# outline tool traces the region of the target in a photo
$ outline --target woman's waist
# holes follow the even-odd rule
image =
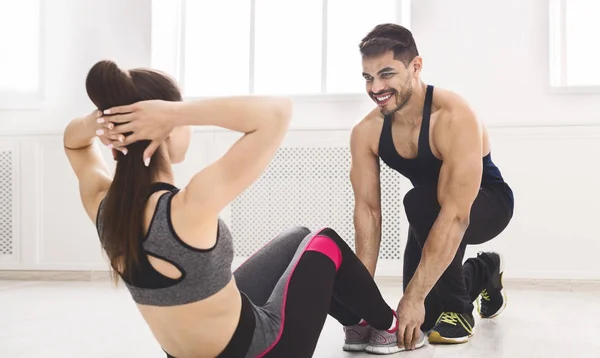
[[[204,300],[183,305],[164,307],[138,305],[139,310],[150,328],[154,336],[164,351],[175,357],[185,357],[189,356],[200,357],[215,357],[225,348],[231,339],[238,325],[242,303],[239,292],[233,281],[216,294]]]

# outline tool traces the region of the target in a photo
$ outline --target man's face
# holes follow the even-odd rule
[[[381,56],[364,57],[362,61],[363,71],[363,76],[366,81],[366,89],[368,94],[378,106],[382,114],[387,115],[392,114],[402,108],[412,95],[413,83],[413,79],[409,71],[402,62],[394,59],[393,51],[389,51]]]

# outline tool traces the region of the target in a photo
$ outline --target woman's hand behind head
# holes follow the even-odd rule
[[[177,106],[181,102],[174,102],[159,100],[142,101],[129,105],[113,107],[104,111],[106,121],[115,124],[114,128],[108,131],[108,135],[116,139],[124,135],[124,141],[115,140],[111,143],[116,150],[141,140],[150,140],[151,142],[146,149],[143,156],[144,162],[148,165],[149,160],[160,145],[170,134],[176,125]]]
[[[103,60],[96,63],[90,70],[86,79],[86,90],[91,100],[105,115],[109,113],[118,115],[104,117],[105,123],[117,127],[126,122],[125,127],[109,129],[101,140],[110,140],[114,149],[120,150],[125,154],[138,156],[143,155],[144,163],[147,163],[174,126],[171,122],[172,118],[165,118],[172,103],[182,101],[181,92],[174,80],[167,75],[163,73],[149,69],[139,68],[128,70],[122,70],[111,60]],[[123,152],[124,146],[129,146],[128,151]]]

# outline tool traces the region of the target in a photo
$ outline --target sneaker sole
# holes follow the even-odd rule
[[[440,333],[436,331],[432,331],[429,336],[429,342],[433,344],[460,344],[467,343],[470,338],[474,335],[474,331],[469,335],[465,337],[450,338],[441,336],[441,334]]]
[[[486,319],[491,319],[496,317],[502,313],[505,308],[506,308],[508,299],[506,293],[504,289],[503,290],[502,288],[501,293],[503,297],[503,304],[496,313],[490,316],[487,316],[481,315],[481,312],[479,312],[481,318]],[[479,302],[478,304],[478,309],[479,307]]]
[[[383,355],[392,354],[405,351],[410,351],[407,349],[398,347],[397,345],[387,346],[372,346],[368,345],[365,349],[366,352],[373,354],[379,355]],[[425,344],[425,339],[421,340],[415,347],[415,349],[417,349],[422,348]]]
[[[365,351],[365,349],[368,345],[368,343],[345,343],[342,348],[344,350],[342,351],[356,352],[360,352]]]

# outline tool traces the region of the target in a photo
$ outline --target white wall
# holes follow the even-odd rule
[[[468,99],[483,120],[491,127],[510,126],[506,128],[492,128],[493,157],[515,191],[516,209],[513,222],[495,243],[483,247],[497,247],[505,252],[509,263],[507,276],[561,278],[600,278],[600,263],[597,258],[600,247],[595,221],[600,210],[600,190],[595,179],[600,173],[598,166],[594,165],[600,153],[600,94],[583,95],[551,93],[548,88],[549,79],[548,0],[509,0],[492,4],[473,0],[419,0],[412,3],[412,29],[424,61],[424,77],[434,84],[456,90]]]
[[[90,67],[99,60],[106,58],[116,60],[124,66],[144,66],[150,64],[150,0],[135,0],[127,1],[109,0],[105,1],[83,0],[79,1],[69,0],[54,0],[45,2],[45,64],[44,68],[45,98],[42,111],[6,111],[0,112],[2,118],[1,133],[27,133],[58,132],[68,119],[91,109],[85,90],[85,77]]]
[[[96,61],[107,58],[115,60],[124,66],[142,66],[150,64],[150,0],[120,1],[116,0],[98,1],[53,0],[45,2],[45,53],[46,63],[44,68],[45,98],[42,110],[13,111],[0,111],[0,148],[13,150],[19,158],[16,167],[18,185],[16,215],[17,227],[14,234],[19,244],[17,258],[0,257],[1,267],[35,269],[55,268],[68,269],[83,269],[93,267],[105,267],[89,226],[78,200],[77,185],[65,159],[62,143],[62,131],[71,118],[90,112],[93,108],[85,93],[85,77],[89,69]]]
[[[600,262],[594,258],[600,247],[593,223],[600,208],[600,190],[594,180],[600,171],[593,164],[600,155],[600,116],[596,108],[600,95],[551,94],[547,89],[548,71],[547,0],[509,0],[493,5],[473,0],[421,0],[413,2],[411,25],[424,60],[424,78],[434,85],[455,90],[465,96],[490,128],[493,145],[493,157],[517,195],[514,221],[496,241],[482,247],[502,249],[508,261],[507,277],[530,278],[600,278]],[[19,253],[13,258],[0,258],[0,269],[40,269],[77,270],[106,269],[93,226],[87,219],[78,200],[77,186],[62,150],[61,132],[69,120],[92,109],[85,93],[84,81],[87,70],[95,61],[108,57],[127,67],[149,64],[150,0],[120,1],[84,1],[59,0],[47,2],[46,103],[42,111],[1,112],[0,149],[8,147],[18,151],[17,231]],[[295,114],[287,145],[306,135],[305,130],[322,128],[307,139],[306,145],[323,144],[330,134],[325,129],[337,129],[334,146],[344,146],[349,127],[372,107],[366,96],[333,102],[305,99],[297,101]],[[216,147],[226,139],[225,133],[199,130],[195,135],[188,162],[177,167],[179,185],[183,184],[192,173],[217,155]],[[401,274],[400,262],[383,264],[379,274]]]
[[[489,125],[573,125],[577,124],[600,125],[599,95],[566,95],[548,93],[549,69],[548,0],[509,0],[493,3],[471,0],[420,0],[412,2],[412,29],[424,61],[424,77],[439,86],[451,88],[465,96]]]

